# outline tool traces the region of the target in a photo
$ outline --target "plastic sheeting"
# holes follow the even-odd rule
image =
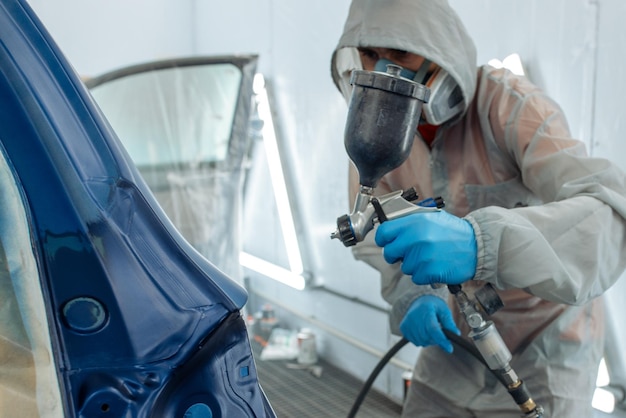
[[[226,58],[168,61],[127,68],[87,81],[96,100],[165,212],[187,241],[204,256],[226,274],[241,284],[243,280],[239,263],[241,200],[244,166],[249,148],[248,126],[252,79],[254,75],[255,57],[249,57],[244,63],[241,56],[234,62]]]
[[[0,153],[0,231],[0,314],[0,360],[0,409],[2,416],[55,417],[63,417],[63,408],[60,395],[45,309],[35,257],[31,250],[30,235],[26,209],[11,172],[2,153]]]

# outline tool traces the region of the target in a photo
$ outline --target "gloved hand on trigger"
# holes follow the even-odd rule
[[[452,342],[444,335],[443,328],[460,335],[460,331],[453,320],[451,312],[445,301],[438,297],[433,295],[423,295],[413,302],[400,324],[400,329],[405,338],[417,346],[423,346],[438,345],[448,353],[452,353],[453,349]]]
[[[459,218],[444,211],[416,213],[396,219],[387,221],[379,225],[375,238],[376,245],[382,247],[385,260],[391,264],[402,260],[402,272],[411,276],[414,283],[422,285],[439,283],[450,284],[460,284],[475,277],[477,262],[477,245],[473,227],[467,220]]]

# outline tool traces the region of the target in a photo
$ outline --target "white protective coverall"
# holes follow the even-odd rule
[[[333,79],[347,100],[350,94],[350,70],[361,67],[355,47],[382,47],[408,51],[423,56],[447,70],[463,90],[465,110],[461,116],[440,126],[430,148],[417,134],[409,157],[401,166],[384,176],[375,190],[376,195],[414,187],[421,197],[443,196],[447,211],[473,223],[479,251],[475,278],[462,286],[471,298],[475,290],[489,281],[496,287],[505,307],[491,317],[513,356],[512,367],[526,383],[534,400],[545,408],[546,417],[592,417],[591,403],[599,362],[603,353],[603,309],[600,295],[618,279],[626,264],[626,176],[608,160],[587,157],[584,143],[572,138],[564,115],[558,104],[525,78],[490,66],[477,67],[475,48],[461,21],[445,0],[354,0],[331,64]],[[403,416],[436,417],[520,417],[520,409],[488,369],[459,347],[450,356],[437,346],[421,349]],[[435,292],[428,286],[416,286],[400,269],[400,263],[391,265],[384,262],[381,249],[373,243],[375,230],[354,248],[354,255],[380,271],[382,295],[392,306],[390,320],[393,333],[400,334],[399,324],[412,302],[422,294]],[[470,331],[452,298],[444,288],[442,297],[449,297],[449,305],[464,336]],[[349,193],[352,199],[359,190],[358,174],[351,165]]]

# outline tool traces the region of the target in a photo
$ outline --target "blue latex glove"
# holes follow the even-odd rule
[[[460,331],[453,320],[451,312],[445,301],[438,297],[433,295],[424,295],[415,300],[410,307],[400,324],[400,329],[405,338],[417,346],[424,346],[437,345],[447,352],[452,354],[453,348],[452,343],[445,335],[442,329],[446,329],[460,336]]]
[[[474,231],[472,226],[467,220],[459,218],[444,211],[416,213],[382,223],[376,232],[375,241],[378,246],[383,247],[384,259],[391,264],[402,260],[402,272],[411,276],[414,283],[422,285],[439,283],[450,284],[460,284],[475,277],[477,262],[477,245]]]

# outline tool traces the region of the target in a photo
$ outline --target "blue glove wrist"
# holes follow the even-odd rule
[[[385,260],[392,264],[401,260],[403,273],[411,275],[414,283],[422,285],[439,283],[448,284],[460,284],[475,277],[477,262],[477,244],[473,227],[467,220],[459,218],[444,211],[416,213],[382,223],[377,229],[375,241],[378,246],[382,247]]]

